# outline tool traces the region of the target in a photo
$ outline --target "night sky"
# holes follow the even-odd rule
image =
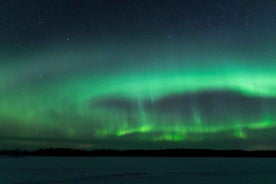
[[[87,149],[99,149],[103,148],[118,149],[203,148],[218,149],[276,149],[276,1],[270,0],[189,0],[30,0],[0,0],[0,149],[33,149],[49,147],[61,147]]]

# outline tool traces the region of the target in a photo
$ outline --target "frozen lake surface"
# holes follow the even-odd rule
[[[123,183],[127,184],[136,183],[156,183],[160,184],[164,183],[221,183],[225,184],[230,183],[276,183],[276,158],[163,158],[141,157],[21,157],[17,158],[7,157],[0,157],[0,184],[53,184],[57,183],[62,184],[95,183],[99,184],[104,183]]]

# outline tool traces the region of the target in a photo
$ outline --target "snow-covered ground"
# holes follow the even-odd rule
[[[105,183],[123,183],[127,184],[136,183],[152,183],[156,184],[169,183],[221,183],[225,184],[230,183],[275,183],[276,179],[276,158],[163,158],[141,157],[21,157],[17,158],[7,157],[0,157],[0,184],[50,184],[59,183],[63,184],[94,183],[98,184]]]

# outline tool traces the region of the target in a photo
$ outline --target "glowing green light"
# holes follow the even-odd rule
[[[254,97],[267,101],[271,100],[270,105],[276,97],[276,79],[275,66],[271,66],[272,60],[263,60],[248,58],[244,59],[236,58],[230,60],[225,57],[216,58],[208,56],[200,58],[196,56],[186,56],[182,54],[166,58],[151,56],[146,57],[143,65],[137,64],[137,66],[127,65],[128,59],[122,61],[117,70],[101,65],[99,58],[86,52],[87,59],[93,63],[90,68],[84,66],[78,71],[74,69],[75,65],[70,66],[65,76],[58,73],[61,68],[60,64],[53,62],[63,57],[48,57],[47,53],[41,56],[29,56],[25,58],[17,58],[24,60],[23,64],[18,64],[13,67],[4,65],[0,67],[1,76],[0,81],[0,133],[10,132],[15,137],[21,136],[26,137],[50,139],[56,137],[62,140],[80,138],[88,142],[98,139],[106,141],[111,140],[130,139],[138,141],[159,142],[165,141],[170,142],[203,142],[207,140],[214,141],[225,138],[220,136],[224,134],[234,139],[247,140],[253,138],[252,131],[265,131],[272,128],[276,128],[275,115],[275,109],[268,109],[261,107],[260,117],[253,120],[254,114],[250,114],[253,107],[248,107],[248,113],[229,119],[211,122],[216,116],[204,113],[204,109],[195,105],[191,105],[190,114],[161,111],[154,107],[146,104],[154,104],[164,98],[180,94],[184,95],[209,91],[228,91],[240,94],[250,101]],[[110,98],[117,99],[126,99],[127,103],[117,101],[113,107],[92,106],[93,102],[100,100],[105,100]],[[45,79],[40,78],[36,71],[30,69],[39,64],[46,68],[44,72],[49,76]],[[259,69],[251,65],[251,61],[258,64]],[[218,102],[226,106],[232,102]],[[222,109],[221,114],[232,113],[227,112]],[[265,67],[262,63],[268,63]],[[133,108],[131,102],[135,104]]]

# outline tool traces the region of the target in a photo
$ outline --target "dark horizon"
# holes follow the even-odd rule
[[[162,149],[156,150],[158,149],[152,150],[140,149],[120,150],[108,149],[88,150],[84,150],[64,148],[43,148],[45,149],[40,149],[32,151],[20,150],[19,149],[15,150],[0,150],[0,155],[5,156],[17,157],[32,156],[45,157],[49,156],[66,157],[218,157],[216,158],[223,157],[231,157],[233,158],[246,157],[250,158],[255,157],[267,157],[271,158],[272,157],[276,157],[276,150],[256,150],[252,151],[240,150],[224,150],[202,149]]]

